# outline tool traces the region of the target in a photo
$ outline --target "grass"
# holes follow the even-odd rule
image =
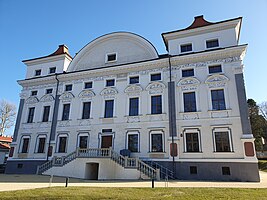
[[[259,170],[266,172],[267,172],[267,160],[259,160],[258,164],[259,168]]]
[[[4,192],[0,192],[0,199],[13,199],[11,200],[20,199],[36,199],[40,200],[45,199],[65,199],[63,200],[72,199],[94,199],[98,200],[106,199],[113,200],[111,199],[134,200],[152,200],[165,199],[172,200],[177,199],[182,200],[186,199],[188,200],[195,199],[199,200],[218,199],[260,199],[262,200],[267,199],[267,189],[258,189],[224,188],[153,188],[105,188],[83,187],[52,187],[50,188],[46,188],[29,190],[25,190]]]

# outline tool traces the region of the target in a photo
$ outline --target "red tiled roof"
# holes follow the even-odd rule
[[[12,137],[4,136],[0,136],[0,142],[10,142],[11,144],[12,141]]]
[[[5,149],[10,149],[10,145],[8,144],[4,144],[0,143],[0,148]]]

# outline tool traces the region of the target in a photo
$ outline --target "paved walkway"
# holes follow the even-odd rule
[[[20,190],[25,189],[29,189],[59,186],[65,186],[65,178],[59,177],[53,177],[53,181],[51,184],[49,183],[50,177],[48,176],[34,175],[12,175],[0,174],[0,191]],[[267,173],[263,172],[260,172],[261,181],[259,183],[243,182],[220,182],[186,181],[170,181],[167,183],[163,181],[155,181],[155,187],[211,187],[244,188],[267,188]],[[76,186],[99,187],[151,187],[151,181],[92,181],[86,180],[76,179],[70,178],[68,186]]]

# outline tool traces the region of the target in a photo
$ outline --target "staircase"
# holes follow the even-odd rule
[[[158,171],[144,162],[137,158],[131,158],[125,157],[119,154],[112,149],[110,148],[97,149],[99,148],[81,149],[79,148],[75,151],[64,157],[53,157],[53,159],[37,167],[37,174],[41,174],[49,169],[53,167],[62,167],[72,161],[78,158],[108,158],[112,160],[119,165],[125,168],[131,168],[136,169],[152,179],[156,179],[157,172]]]
[[[174,172],[163,166],[154,161],[150,160],[145,160],[142,162],[144,162],[150,166],[151,167],[155,169],[159,169],[160,173],[160,179],[170,179],[175,180],[174,173]]]

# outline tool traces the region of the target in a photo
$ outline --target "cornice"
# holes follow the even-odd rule
[[[48,57],[37,59],[26,61],[24,61],[22,62],[28,66],[36,65],[45,63],[49,62],[58,61],[66,58],[70,61],[73,59],[67,54],[63,54],[59,55],[51,56]]]

